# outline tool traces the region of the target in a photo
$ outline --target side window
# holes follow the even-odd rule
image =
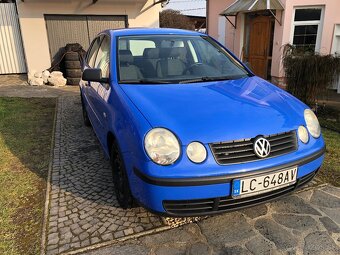
[[[146,40],[130,40],[129,42],[130,50],[133,56],[143,56],[144,50],[147,48],[154,48],[156,47],[155,42]],[[120,48],[121,50],[121,47]]]
[[[97,53],[100,43],[102,37],[97,37],[93,42],[91,45],[90,50],[89,48],[88,53],[86,57],[86,61],[90,67],[94,68],[94,63]]]
[[[94,67],[101,69],[103,78],[108,78],[109,76],[109,70],[110,52],[110,39],[108,36],[104,36],[104,37],[98,51]]]
[[[212,56],[214,56],[217,54],[213,54],[216,50],[211,44],[207,44],[203,41],[198,41],[197,40],[196,45],[198,48],[201,60],[203,63],[208,64],[211,62],[212,58]]]
[[[119,39],[118,43],[119,45],[119,50],[128,50],[128,41],[123,39]]]
[[[195,50],[193,45],[191,41],[188,41],[188,43],[189,49],[195,63],[198,63],[198,58]]]

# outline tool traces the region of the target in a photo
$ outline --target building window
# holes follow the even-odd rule
[[[307,51],[312,52],[319,51],[320,47],[321,34],[322,30],[322,25],[321,27],[323,10],[321,7],[317,8],[313,8],[299,8],[295,9],[294,21],[293,26],[293,31],[292,44],[298,49],[302,51]]]

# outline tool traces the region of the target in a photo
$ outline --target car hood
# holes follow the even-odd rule
[[[261,135],[275,134],[296,129],[299,125],[304,124],[303,111],[308,107],[291,95],[266,81],[256,77],[250,77],[236,80],[185,84],[129,85],[121,85],[126,94],[153,127],[164,127],[174,132],[184,146],[193,141],[199,141],[206,143],[252,138]]]

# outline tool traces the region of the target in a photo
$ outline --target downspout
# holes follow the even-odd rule
[[[208,31],[209,27],[209,0],[206,0],[206,34],[209,34],[209,29]]]

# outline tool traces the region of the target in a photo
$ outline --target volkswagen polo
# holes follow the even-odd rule
[[[258,77],[229,51],[212,38],[198,32],[170,29],[120,29],[104,31],[93,40],[84,61],[82,78],[80,86],[84,120],[86,125],[91,125],[106,155],[111,161],[116,196],[121,208],[131,208],[135,202],[155,213],[174,216],[193,216],[213,214],[246,207],[275,199],[296,190],[312,180],[322,164],[324,158],[325,146],[317,118],[310,108],[285,91]]]

